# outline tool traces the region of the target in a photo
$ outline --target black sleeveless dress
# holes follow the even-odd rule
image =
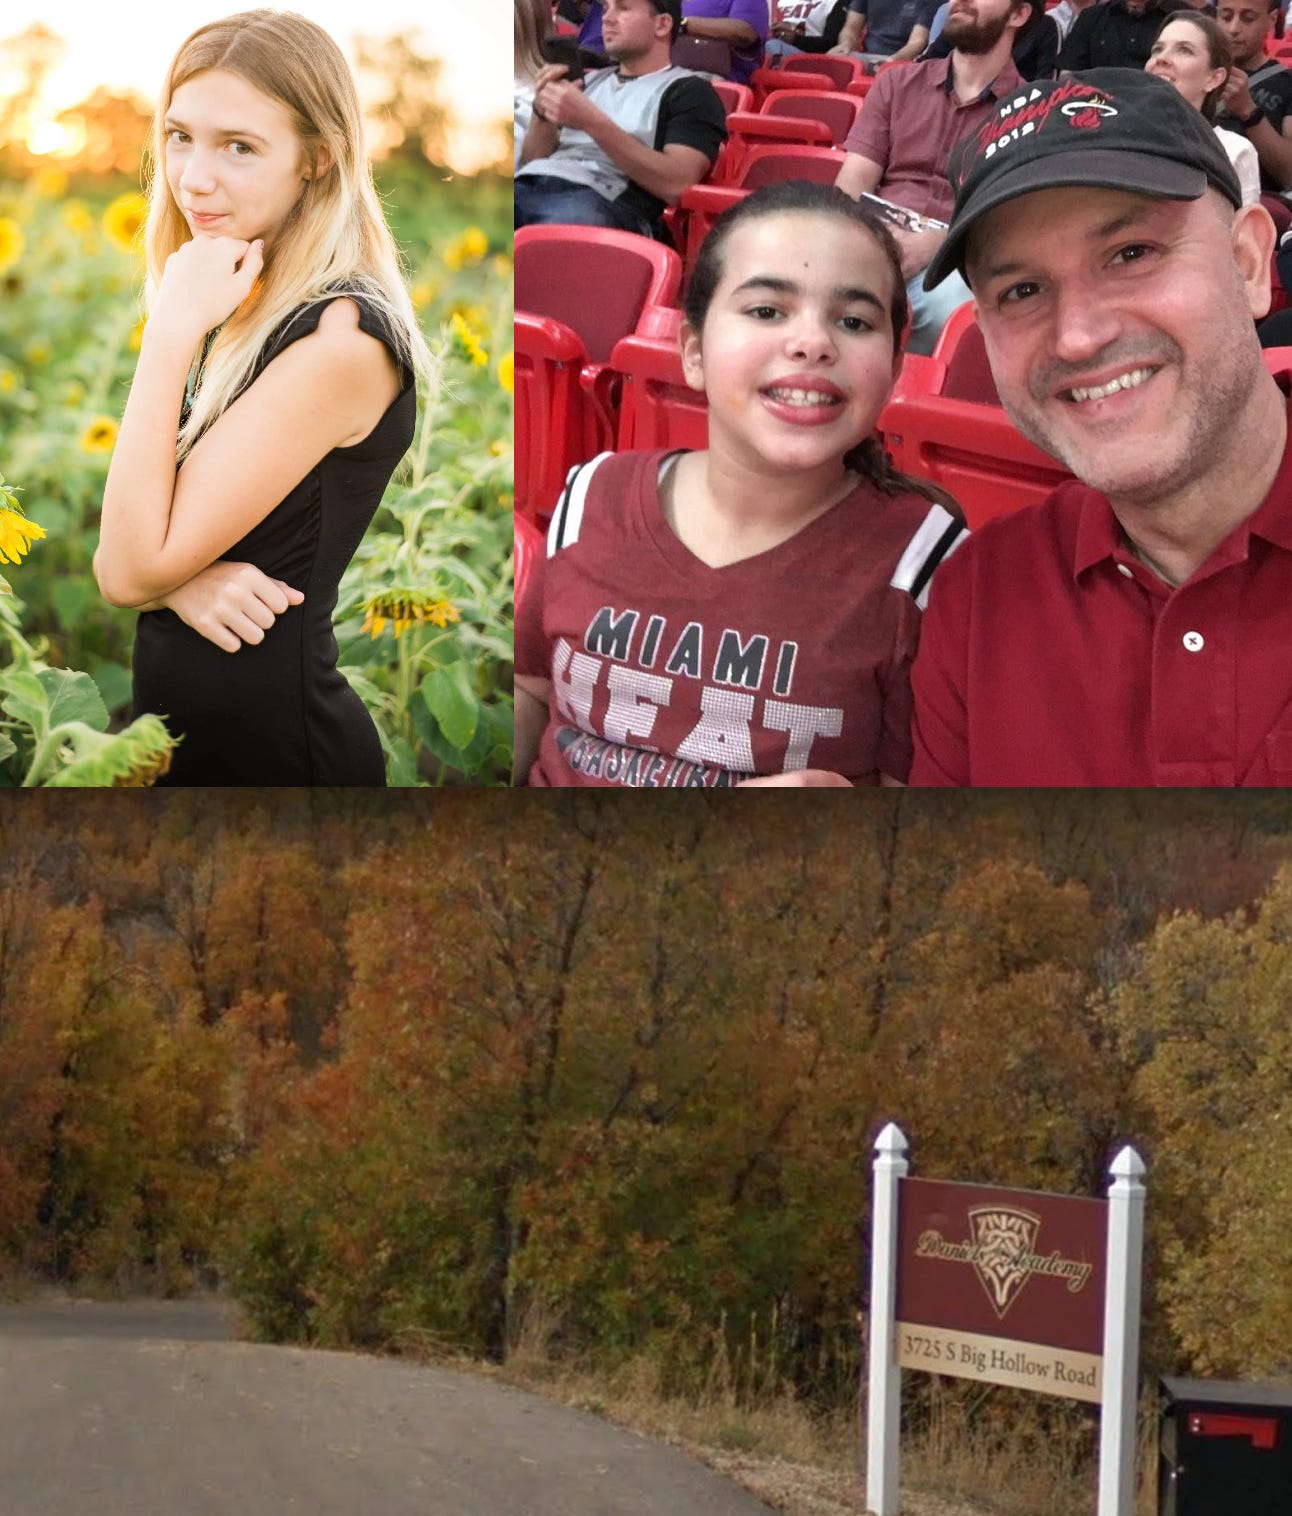
[[[340,580],[372,518],[395,467],[413,441],[416,400],[413,374],[401,361],[388,321],[364,296],[353,294],[361,329],[387,344],[400,366],[401,391],[371,433],[357,445],[331,450],[268,516],[223,555],[226,560],[248,562],[303,592],[304,601],[277,618],[260,645],[245,644],[231,655],[197,633],[169,609],[140,613],[133,656],[133,714],[158,713],[180,742],[162,784],[174,786],[382,786],[385,782],[381,745],[371,716],[336,666],[338,651],[331,620]],[[247,384],[290,344],[315,330],[331,295],[295,311],[270,337]]]

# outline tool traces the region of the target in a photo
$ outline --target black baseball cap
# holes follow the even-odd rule
[[[1238,178],[1211,124],[1165,80],[1137,70],[1100,67],[1055,80],[1024,82],[986,121],[952,152],[948,175],[957,196],[947,236],[925,271],[924,288],[929,291],[955,270],[963,272],[968,234],[985,214],[1008,201],[1037,190],[1067,186],[1090,186],[1124,190],[1160,199],[1198,200],[1210,185],[1239,207],[1242,199]]]

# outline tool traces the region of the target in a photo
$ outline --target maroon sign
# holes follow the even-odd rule
[[[1096,1354],[1102,1352],[1107,1222],[1106,1201],[938,1181],[903,1179],[900,1183],[897,1308],[898,1320]]]
[[[901,1179],[898,1194],[898,1254],[894,1361],[901,1367],[959,1376],[1094,1402],[1101,1402],[1107,1206],[1103,1201],[944,1182]]]

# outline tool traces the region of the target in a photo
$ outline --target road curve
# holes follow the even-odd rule
[[[0,1306],[0,1508],[5,1516],[460,1516],[767,1516],[769,1508],[675,1450],[539,1398],[472,1375],[366,1356],[257,1345],[231,1340],[231,1322],[220,1306],[197,1302],[68,1303]]]

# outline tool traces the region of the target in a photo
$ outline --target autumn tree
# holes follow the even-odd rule
[[[1151,1146],[1151,1237],[1164,1274],[1159,1293],[1174,1335],[1176,1360],[1206,1373],[1286,1374],[1292,1333],[1292,1257],[1287,1240],[1292,1220],[1287,1174],[1292,1152],[1292,1030],[1286,1010],[1292,995],[1292,869],[1283,868],[1257,910],[1212,920],[1186,912],[1164,919],[1145,946],[1135,970],[1110,996],[1106,1013],[1128,1072],[1134,1109]]]

